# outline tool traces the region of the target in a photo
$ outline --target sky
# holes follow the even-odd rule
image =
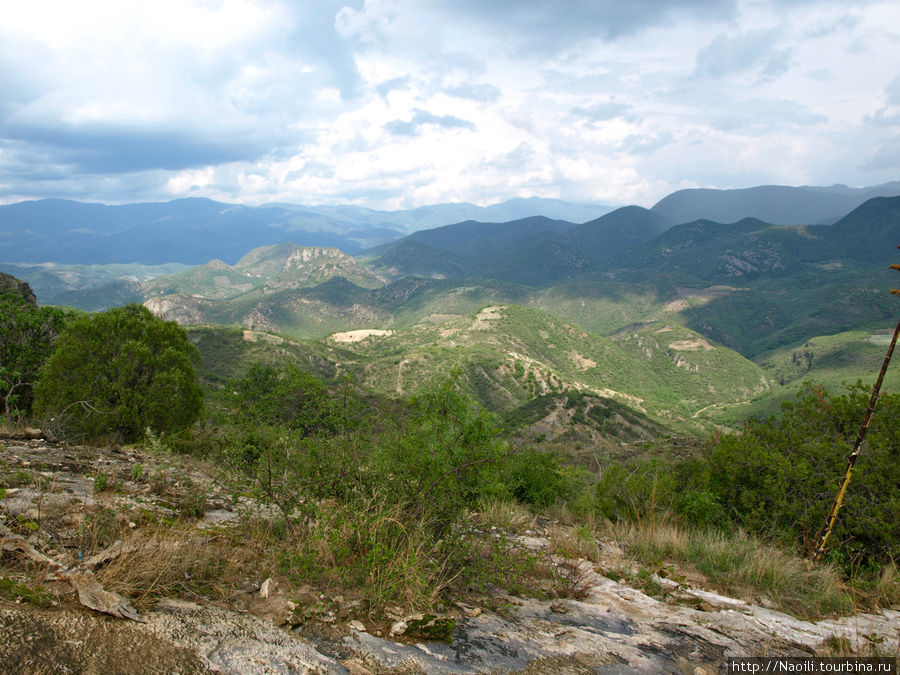
[[[900,2],[797,0],[227,0],[0,0],[0,204],[49,197],[116,203],[202,197],[237,203],[353,204],[380,209],[403,209],[442,202],[489,204],[516,197],[556,198],[573,202],[649,206],[673,190],[690,187],[738,188],[764,184],[868,186],[900,179]]]

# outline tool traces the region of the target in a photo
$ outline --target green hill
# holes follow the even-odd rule
[[[397,395],[411,393],[436,374],[459,368],[472,392],[489,408],[507,413],[543,395],[581,392],[615,400],[669,428],[699,431],[703,425],[695,421],[694,413],[711,404],[734,404],[752,397],[769,387],[760,367],[729,350],[713,344],[681,325],[644,325],[610,339],[591,334],[542,311],[513,305],[497,305],[485,307],[477,313],[437,325],[378,334],[353,342],[354,335],[329,338],[357,355],[356,381],[373,390]]]

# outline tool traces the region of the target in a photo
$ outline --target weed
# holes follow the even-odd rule
[[[176,512],[182,517],[192,519],[198,519],[204,516],[206,503],[208,495],[206,490],[195,484],[189,478],[184,481],[183,491],[176,497],[175,508]]]
[[[550,531],[550,547],[553,552],[568,558],[578,558],[592,560],[597,560],[599,556],[599,547],[594,532],[585,525],[577,525],[569,528],[558,526],[552,527]]]
[[[118,537],[120,526],[115,511],[110,508],[102,508],[97,511],[86,513],[78,529],[78,546],[81,553],[86,556],[95,553],[112,544]]]
[[[104,472],[99,472],[95,474],[94,479],[93,491],[95,494],[104,492],[108,489],[112,489],[114,485],[114,479],[108,474]]]
[[[834,635],[830,635],[824,642],[824,646],[832,655],[843,656],[853,655],[852,643],[848,638]]]
[[[451,617],[437,617],[426,613],[421,619],[415,619],[408,621],[407,628],[404,634],[413,638],[433,642],[442,642],[448,644],[453,644],[452,633],[456,625],[456,620]]]
[[[39,585],[32,586],[11,578],[0,576],[0,597],[17,602],[28,602],[36,606],[43,608],[50,607],[54,602],[50,593],[45,589]]]
[[[505,530],[520,531],[535,528],[536,516],[517,501],[494,498],[480,500],[477,506],[477,517],[484,524],[501,528]]]

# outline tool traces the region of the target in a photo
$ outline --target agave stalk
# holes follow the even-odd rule
[[[860,453],[862,443],[867,433],[870,421],[875,407],[882,383],[900,333],[900,321],[898,321],[879,374],[874,386],[866,412],[851,453],[848,458],[848,466],[841,484],[826,520],[825,525],[818,538],[818,542],[812,556],[813,561],[818,561],[823,555],[827,541],[832,531],[849,484],[855,463]],[[891,289],[890,293],[900,295],[900,289]],[[892,264],[890,268],[900,271],[900,265]]]

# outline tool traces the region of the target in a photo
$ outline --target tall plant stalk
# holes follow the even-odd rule
[[[813,561],[818,561],[824,553],[828,539],[831,534],[848,487],[855,463],[860,453],[862,443],[867,433],[869,425],[880,391],[882,383],[900,333],[900,320],[895,329],[879,374],[874,386],[866,412],[851,453],[848,458],[848,466],[841,484],[826,520],[825,525],[818,538],[818,542],[812,557]],[[891,289],[890,293],[900,295],[900,289]],[[900,265],[892,264],[890,268],[900,271]]]

